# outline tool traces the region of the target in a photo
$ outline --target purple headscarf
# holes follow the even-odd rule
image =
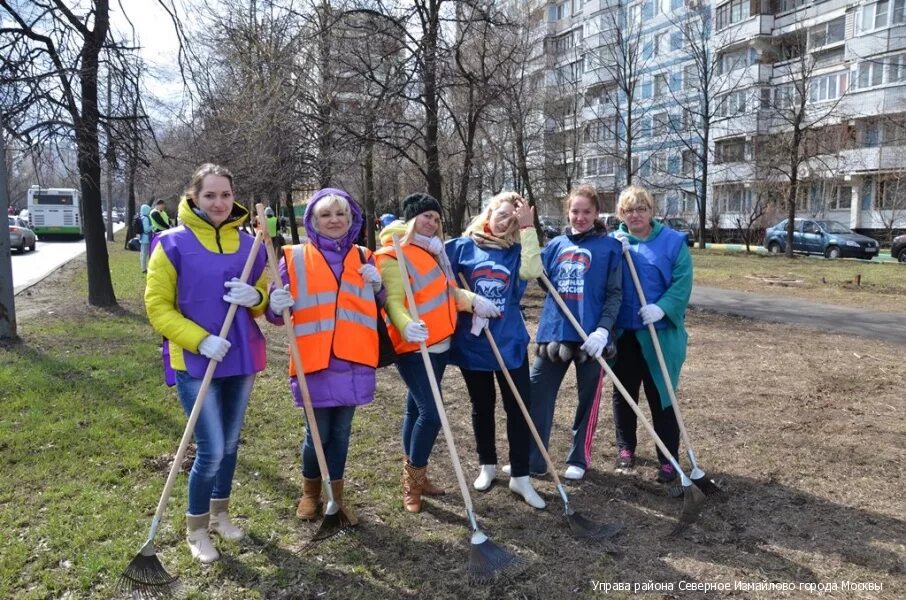
[[[360,207],[348,193],[340,189],[334,188],[323,188],[312,195],[308,202],[304,216],[304,225],[310,242],[323,251],[328,250],[340,253],[344,255],[354,243],[358,237],[361,230],[364,218]],[[349,230],[343,238],[336,240],[318,233],[313,226],[314,212],[317,203],[322,199],[331,195],[339,196],[347,200],[351,213],[351,224]]]

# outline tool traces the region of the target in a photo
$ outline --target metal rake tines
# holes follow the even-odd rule
[[[118,579],[115,588],[118,594],[127,595],[131,598],[146,599],[150,600],[169,597],[173,593],[178,577],[169,574],[159,560],[156,554],[148,555],[138,554],[130,563]]]
[[[608,539],[614,537],[622,530],[622,526],[617,524],[611,525],[604,523],[598,523],[587,518],[576,512],[566,516],[570,530],[574,536],[583,539]]]
[[[523,571],[527,564],[526,560],[498,546],[489,539],[485,539],[481,544],[471,544],[469,567],[469,584],[478,585],[489,583],[499,578],[513,577]]]

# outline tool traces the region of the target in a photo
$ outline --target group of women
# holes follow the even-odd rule
[[[691,290],[691,259],[683,237],[653,220],[653,199],[645,189],[632,186],[622,192],[617,210],[624,223],[610,236],[596,217],[601,209],[594,187],[579,186],[564,199],[567,229],[541,249],[534,225],[534,211],[516,192],[496,194],[460,237],[443,243],[440,202],[425,193],[410,194],[402,202],[402,218],[385,224],[376,253],[354,244],[363,222],[362,211],[350,195],[340,189],[324,188],[310,197],[304,217],[307,242],[283,248],[279,282],[267,282],[264,249],[252,258],[252,237],[239,231],[249,212],[233,199],[232,176],[225,168],[207,163],[196,171],[178,211],[182,226],[163,232],[149,259],[145,304],[152,327],[168,339],[179,399],[187,414],[191,413],[209,360],[218,363],[195,429],[196,457],[189,476],[187,539],[193,556],[205,564],[220,557],[208,531],[236,540],[244,534],[229,518],[229,501],[241,427],[255,377],[266,365],[264,338],[254,319],[262,315],[277,325],[289,309],[335,501],[343,505],[343,480],[355,407],[373,401],[378,360],[378,319],[383,318],[397,355],[395,366],[407,389],[401,436],[403,449],[402,488],[404,509],[419,513],[423,497],[445,493],[428,479],[428,464],[441,424],[427,370],[428,363],[439,383],[449,363],[460,368],[470,397],[479,468],[473,487],[488,491],[497,476],[495,433],[496,378],[506,414],[509,489],[535,509],[546,507],[530,479],[548,470],[505,376],[510,377],[545,445],[549,442],[559,388],[570,364],[575,365],[579,393],[565,477],[580,480],[589,466],[603,380],[598,358],[610,359],[615,373],[635,399],[644,385],[656,431],[675,456],[679,432],[647,327],[653,323],[666,354],[673,386],[685,356],[684,312]],[[585,331],[580,334],[550,296],[544,302],[536,334],[537,353],[530,365],[529,333],[519,307],[529,280],[545,275]],[[322,479],[309,426],[302,447],[302,495],[296,510],[300,519],[316,519],[322,509]],[[635,415],[616,392],[613,407],[620,468],[632,467],[636,448]],[[623,264],[630,252],[648,302],[642,303]],[[231,303],[240,307],[226,337],[217,335]],[[660,451],[659,481],[673,482],[677,475]],[[292,363],[289,386],[297,407],[304,401]],[[238,279],[246,260],[253,261],[248,282]],[[496,357],[488,336],[495,339],[501,360]],[[423,344],[430,360],[420,354]]]

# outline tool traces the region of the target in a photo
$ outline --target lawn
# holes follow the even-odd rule
[[[656,485],[653,445],[640,430],[640,467],[628,475],[613,472],[613,434],[608,405],[602,406],[593,464],[585,481],[567,487],[572,503],[587,517],[624,526],[612,544],[589,544],[570,536],[552,480],[536,481],[549,508],[538,512],[513,498],[501,477],[489,493],[471,491],[479,521],[495,542],[518,553],[529,565],[521,576],[478,587],[467,585],[468,529],[445,444],[437,440],[431,474],[449,494],[427,501],[425,513],[411,516],[401,508],[399,428],[404,390],[393,368],[380,370],[376,401],[357,412],[348,464],[347,493],[362,522],[356,530],[312,548],[306,545],[318,525],[297,522],[293,513],[300,483],[298,445],[302,437],[301,419],[287,392],[283,330],[262,324],[269,341],[269,366],[257,381],[245,426],[233,500],[248,537],[239,543],[216,541],[225,558],[206,568],[193,563],[183,540],[186,478],[180,475],[156,541],[162,563],[181,578],[185,598],[583,598],[601,594],[605,585],[628,584],[630,593],[610,592],[611,598],[705,597],[679,587],[713,582],[731,588],[706,597],[776,597],[756,590],[761,583],[786,582],[796,586],[790,597],[811,597],[808,586],[850,586],[835,597],[896,598],[906,594],[906,504],[902,501],[906,396],[901,346],[812,331],[805,345],[795,328],[691,311],[689,315],[690,347],[678,397],[702,464],[727,489],[726,503],[708,503],[700,521],[675,538],[667,538],[681,507]],[[162,384],[158,340],[144,318],[136,254],[110,244],[111,270],[121,310],[105,311],[85,306],[84,261],[76,261],[17,298],[20,342],[0,346],[0,598],[109,598],[116,578],[143,543],[185,422],[173,390]],[[807,286],[755,286],[766,293],[811,293],[824,302],[834,302],[838,293],[870,309],[873,295],[841,285],[858,268],[863,287],[884,281],[902,307],[906,268],[894,265],[702,254],[695,252],[697,284],[741,288],[752,274],[809,278]],[[467,398],[460,374],[451,367],[442,382],[454,437],[469,483],[478,471]],[[552,457],[561,469],[569,442],[575,383],[570,373],[560,396],[551,445]],[[535,322],[542,297],[533,284],[526,299],[529,323]],[[506,445],[500,420],[497,447],[505,463]],[[817,284],[811,270],[820,268],[827,283]]]

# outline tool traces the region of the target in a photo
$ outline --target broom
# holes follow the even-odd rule
[[[309,391],[305,379],[302,360],[296,343],[292,315],[289,309],[284,309],[282,315],[284,327],[288,340],[297,380],[303,400],[307,423],[310,430],[325,494],[328,501],[324,511],[324,516],[318,530],[312,538],[313,543],[329,538],[342,532],[355,524],[335,500],[331,485],[329,471],[326,461]],[[264,240],[270,274],[274,284],[279,286],[281,282],[277,260],[271,239],[264,226],[266,222],[263,204],[256,204],[259,227]]]
[[[701,505],[706,499],[702,491],[689,479],[676,460],[666,447],[636,403],[622,384],[616,377],[611,368],[603,358],[598,357],[598,361],[617,389],[645,427],[649,434],[654,440],[657,446],[681,476],[681,482],[683,489],[683,506],[677,527],[672,532],[672,536],[678,533],[687,525],[695,521],[699,514]],[[542,273],[540,277],[552,297],[584,341],[589,337],[564,302],[546,275]]]
[[[199,416],[209,387],[219,361],[211,359],[208,364],[192,410],[190,414],[182,437],[154,515],[147,540],[119,577],[116,586],[118,592],[141,598],[152,598],[164,596],[172,592],[178,577],[168,573],[157,556],[154,541],[179,470]],[[260,231],[256,236],[240,276],[240,281],[245,282],[249,277],[262,240]],[[223,338],[227,336],[239,306],[231,303],[218,336]]]
[[[564,506],[564,515],[571,532],[578,538],[591,539],[604,539],[614,536],[623,528],[619,525],[609,525],[596,523],[580,514],[571,507],[568,496],[556,472],[555,468],[535,426],[528,410],[506,366],[503,358],[488,325],[484,325],[484,332],[506,380],[513,394],[539,449],[556,484],[557,489]],[[465,290],[470,288],[463,273],[458,274]]]
[[[692,466],[689,479],[706,495],[720,495],[724,492],[714,481],[708,478],[703,470],[699,467],[682,415],[680,408],[666,364],[654,323],[649,323],[647,327],[651,336],[663,379],[667,388],[681,434],[686,445],[687,453]],[[627,248],[624,253],[633,281],[642,305],[646,305],[647,301],[630,252]]]
[[[451,459],[466,509],[467,516],[472,530],[469,567],[470,583],[483,584],[494,580],[497,576],[513,574],[523,568],[525,560],[496,545],[478,527],[473,505],[443,404],[440,391],[425,342],[419,342],[419,348],[432,391]],[[393,244],[407,299],[409,313],[414,320],[419,321],[417,309],[403,253],[397,235],[393,234]]]

